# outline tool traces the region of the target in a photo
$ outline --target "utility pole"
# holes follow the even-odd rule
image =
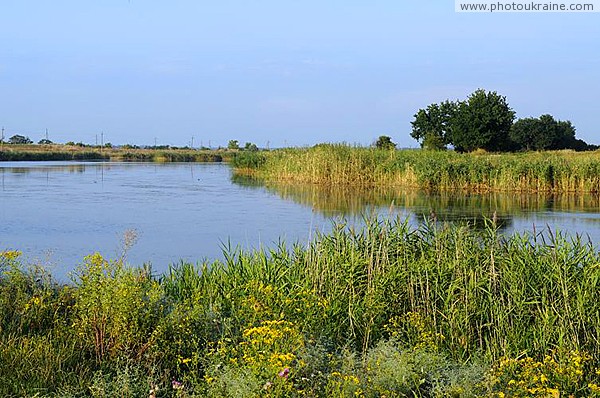
[[[194,136],[192,136],[191,141],[191,149],[195,148],[194,147]]]
[[[103,140],[103,132],[101,132],[101,154],[103,150],[104,141]]]
[[[48,142],[48,128],[46,128],[45,131],[45,138]]]
[[[0,150],[3,149],[4,137],[4,130],[5,130],[3,126],[1,132],[0,146]]]

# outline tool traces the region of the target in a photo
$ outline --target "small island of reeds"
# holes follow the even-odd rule
[[[253,152],[241,153],[232,161],[237,173],[252,176],[268,182],[356,186],[362,187],[393,186],[436,191],[459,190],[469,192],[501,192],[600,193],[600,151],[578,152],[568,150],[513,153],[489,153],[482,151],[459,153],[452,151],[402,150],[355,147],[343,144],[320,144],[313,147],[284,149],[267,152]]]

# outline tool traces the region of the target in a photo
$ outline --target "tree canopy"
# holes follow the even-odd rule
[[[459,151],[471,151],[479,148],[491,151],[501,151],[511,149],[509,134],[515,116],[514,112],[507,103],[506,98],[494,92],[490,92],[480,89],[471,94],[467,100],[457,104],[456,111],[453,121],[453,133],[451,137],[455,149]]]
[[[550,115],[543,115],[538,118],[527,118],[514,121],[515,113],[510,107],[505,97],[495,92],[488,92],[480,88],[474,92],[464,101],[445,101],[439,104],[430,104],[424,109],[419,109],[413,118],[411,136],[427,149],[445,149],[451,144],[457,152],[472,151],[479,148],[489,151],[544,150],[567,149],[584,150],[597,148],[575,137],[575,129],[570,121],[557,121]]]
[[[237,140],[230,140],[228,143],[228,144],[227,148],[231,150],[236,150],[240,149],[239,145],[239,141]]]
[[[32,144],[32,140],[25,136],[16,134],[11,137],[10,136],[8,143],[13,144]]]
[[[451,135],[453,119],[455,117],[457,109],[457,103],[449,101],[445,101],[440,104],[431,104],[425,109],[421,109],[414,115],[415,119],[412,123],[413,129],[410,135],[417,140],[422,142],[422,146],[427,149],[445,149],[451,142]]]
[[[376,148],[381,149],[394,149],[396,148],[396,144],[392,142],[391,137],[383,135],[376,140],[376,141],[374,145]]]
[[[526,118],[516,121],[513,125],[510,134],[511,139],[522,148],[529,150],[542,150],[575,148],[577,139],[575,137],[575,129],[570,121],[556,121],[553,116],[545,114],[537,118]]]

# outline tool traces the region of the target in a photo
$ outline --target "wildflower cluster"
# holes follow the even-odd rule
[[[273,394],[275,390],[279,393],[293,391],[295,376],[306,365],[297,355],[305,346],[304,338],[294,323],[283,320],[262,321],[258,326],[248,327],[241,332],[241,341],[234,342],[230,339],[224,339],[217,342],[216,347],[210,356],[210,362],[214,365],[208,369],[204,378],[207,384],[224,384],[223,378],[233,372],[237,374],[244,374],[261,385],[263,389]],[[228,369],[227,373],[223,369]]]
[[[10,250],[0,251],[0,261],[13,261],[15,260],[22,255],[22,251]]]
[[[243,340],[239,345],[237,351],[242,364],[268,376],[273,374],[277,374],[284,369],[291,369],[296,362],[297,358],[296,353],[304,346],[304,342],[303,338],[293,323],[282,320],[277,321],[264,321],[258,326],[245,329],[242,334]]]
[[[273,319],[286,319],[299,325],[303,325],[308,322],[315,324],[319,324],[324,322],[327,305],[327,301],[310,289],[298,287],[288,290],[281,289],[271,284],[266,284],[261,281],[252,280],[243,287],[240,301],[238,309],[238,316],[244,320],[245,324],[255,324],[264,320]]]
[[[364,392],[362,388],[360,379],[355,375],[343,373],[335,371],[329,375],[327,387],[328,396],[333,397],[365,397]]]
[[[436,333],[423,316],[417,312],[409,312],[401,316],[396,316],[391,318],[384,328],[392,339],[407,344],[417,350],[424,350],[437,351],[439,342],[445,339],[441,333]]]
[[[491,383],[494,391],[501,397],[556,397],[572,395],[577,396],[600,396],[600,390],[596,384],[600,371],[592,367],[591,356],[583,352],[571,351],[561,355],[555,352],[550,355],[546,355],[540,362],[530,357],[526,357],[519,359],[503,358],[492,368],[491,373],[492,378]]]

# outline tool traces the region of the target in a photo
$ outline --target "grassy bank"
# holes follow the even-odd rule
[[[600,352],[600,255],[592,246],[551,233],[538,237],[499,236],[493,227],[480,232],[461,226],[425,226],[415,229],[400,221],[367,220],[365,228],[356,231],[337,224],[329,235],[318,236],[306,247],[277,247],[267,252],[229,252],[224,263],[173,266],[168,274],[157,278],[147,269],[130,268],[96,254],[87,258],[76,272],[72,286],[56,285],[41,268],[25,268],[19,261],[19,252],[4,252],[0,257],[0,394],[4,396],[132,396],[264,397],[529,396],[598,396]]]
[[[375,186],[398,186],[430,190],[461,190],[475,192],[503,191],[507,192],[600,193],[600,152],[579,153],[567,151],[497,154],[477,153],[461,154],[450,151],[396,150],[391,151],[340,145],[319,145],[311,148],[278,150],[269,153],[243,154],[233,162],[239,174],[247,174],[269,181],[330,185]]]
[[[215,162],[228,161],[236,154],[232,151],[220,150],[165,149],[108,148],[71,146],[65,145],[4,145],[0,153],[0,161],[42,161],[75,160],[96,160],[174,162]]]

